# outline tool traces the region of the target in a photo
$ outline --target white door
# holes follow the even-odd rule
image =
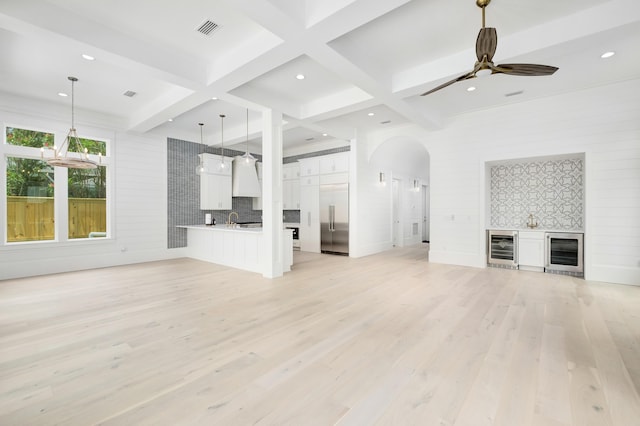
[[[393,194],[392,231],[392,238],[393,246],[397,247],[402,246],[402,233],[400,217],[401,217],[400,191],[400,187],[401,181],[397,179],[393,179],[393,188],[392,186]]]
[[[422,215],[423,219],[422,226],[422,242],[429,242],[429,189],[428,185],[422,185],[422,192],[423,196],[422,205]]]

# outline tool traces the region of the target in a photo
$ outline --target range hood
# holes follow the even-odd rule
[[[236,156],[233,160],[232,187],[232,195],[235,197],[261,197],[261,189],[257,174],[256,165],[256,159],[248,153],[242,156]]]

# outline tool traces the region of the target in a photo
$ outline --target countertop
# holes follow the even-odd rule
[[[178,225],[177,228],[193,229],[209,231],[224,232],[237,232],[258,233],[262,233],[262,227],[247,228],[243,227],[236,226],[232,227],[231,227],[224,224],[220,225]]]
[[[522,232],[520,231],[533,232],[539,232],[562,233],[579,233],[584,234],[584,230],[559,230],[555,229],[533,228],[534,229],[528,228],[508,228],[492,227],[488,227],[487,230],[496,231],[515,231]]]

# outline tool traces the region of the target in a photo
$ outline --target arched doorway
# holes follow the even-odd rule
[[[401,247],[405,245],[429,241],[430,195],[430,155],[424,145],[418,140],[408,137],[395,137],[387,140],[376,147],[371,154],[369,161],[371,167],[384,173],[390,185],[389,201],[390,205],[390,212],[389,223],[392,245]]]

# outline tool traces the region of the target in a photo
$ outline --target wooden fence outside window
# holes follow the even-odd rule
[[[54,240],[54,199],[49,197],[8,196],[7,201],[7,242]],[[69,239],[88,238],[91,233],[106,233],[106,198],[69,198]]]

